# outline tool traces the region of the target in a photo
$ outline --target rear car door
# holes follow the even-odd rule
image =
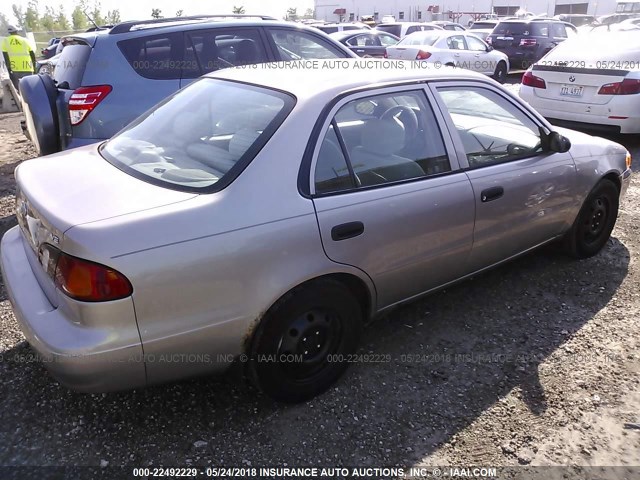
[[[185,54],[181,82],[181,87],[186,85],[202,75],[220,69],[243,65],[263,63],[269,60],[266,52],[265,41],[258,28],[239,28],[216,28],[190,31],[185,34]]]
[[[440,129],[442,119],[431,107],[425,90],[414,86],[370,90],[350,95],[336,103],[324,121],[311,159],[309,188],[315,207],[323,245],[327,256],[334,261],[355,266],[370,276],[376,287],[380,309],[454,280],[464,274],[471,245],[474,216],[474,201],[471,185],[465,173],[459,170],[449,133]]]
[[[384,53],[385,49],[380,43],[378,36],[367,33],[363,34],[357,35],[348,40],[347,44],[358,56],[365,57],[365,56],[372,57],[382,57]]]
[[[471,69],[473,54],[468,49],[464,35],[453,35],[446,38],[446,42],[457,67]]]
[[[473,187],[476,212],[473,247],[470,259],[470,268],[475,271],[509,258],[556,237],[569,228],[574,219],[576,208],[576,175],[574,162],[570,154],[544,151],[540,145],[540,123],[522,106],[492,85],[473,82],[441,83],[434,87],[434,92],[443,112],[447,112],[450,129],[458,134],[454,137],[459,153],[460,164],[466,164],[466,171]]]

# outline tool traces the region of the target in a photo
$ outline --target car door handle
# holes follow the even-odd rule
[[[493,187],[486,189],[481,192],[481,202],[487,202],[498,199],[503,196],[504,192],[503,187]]]
[[[333,227],[331,231],[331,236],[332,240],[337,241],[345,240],[351,238],[361,235],[364,231],[364,223],[357,221],[353,222],[350,222],[338,225]]]

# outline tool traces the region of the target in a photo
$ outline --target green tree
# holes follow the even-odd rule
[[[312,8],[308,8],[305,12],[304,16],[302,17],[305,19],[313,19],[315,16],[314,11]]]
[[[290,7],[287,11],[287,20],[296,20],[298,15],[297,14],[297,8],[293,7]]]
[[[10,23],[7,17],[2,13],[0,13],[0,36],[4,36],[8,35],[8,26]]]
[[[24,29],[25,25],[25,15],[24,11],[21,6],[16,5],[18,4],[13,4],[12,7],[13,14],[16,20],[17,24],[16,26],[21,29]]]
[[[122,22],[121,16],[118,8],[114,10],[110,10],[107,14],[106,19],[107,24],[111,25],[115,25]]]
[[[27,30],[32,31],[38,31],[40,27],[40,22],[38,10],[38,4],[37,0],[33,0],[28,3],[26,11],[24,15],[24,26]]]
[[[76,31],[82,31],[87,29],[87,19],[84,13],[82,5],[78,4],[74,9],[71,15],[72,21],[72,28]]]
[[[99,2],[95,2],[93,8],[89,14],[91,17],[94,23],[99,26],[106,25],[107,23],[105,18],[102,14],[101,9],[101,5]]]
[[[44,15],[40,19],[39,23],[41,28],[46,31],[52,33],[55,29],[55,13],[52,7],[46,6]]]
[[[56,16],[56,30],[64,31],[69,30],[70,30],[70,27],[69,22],[65,14],[63,5],[60,5],[59,8],[58,12]]]
[[[153,8],[152,10],[151,17],[155,19],[157,19],[162,18],[161,11],[161,9]]]
[[[234,6],[233,9],[232,13],[235,14],[245,14],[245,10],[243,6]]]
[[[176,17],[180,17],[183,16],[183,10],[181,9],[177,11],[175,15]]]

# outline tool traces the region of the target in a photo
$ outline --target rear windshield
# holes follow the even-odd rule
[[[398,45],[419,45],[430,46],[435,44],[442,34],[441,31],[426,31],[416,32],[407,36],[398,43]]]
[[[69,86],[68,89],[75,89],[81,86],[84,73],[91,51],[91,47],[84,42],[72,40],[65,40],[64,47],[58,60],[55,66],[53,78],[59,86],[64,82],[68,82]]]
[[[102,155],[112,164],[145,181],[180,190],[191,191],[215,191],[229,184],[255,156],[289,113],[294,103],[293,98],[283,93],[263,88],[238,83],[207,78],[203,78],[169,98],[129,126],[106,143],[101,150]]]
[[[385,25],[384,24],[376,26],[376,29],[379,30],[392,34],[398,37],[401,37],[401,26],[399,25]]]
[[[315,27],[328,34],[339,32],[338,31],[338,27],[332,26],[333,27],[319,26],[320,27]]]
[[[548,25],[545,23],[533,23],[535,22],[527,23],[506,22],[502,23],[499,23],[492,32],[493,35],[511,35],[534,36],[548,36]]]
[[[468,28],[472,30],[475,29],[493,29],[496,25],[495,23],[491,22],[475,22]]]

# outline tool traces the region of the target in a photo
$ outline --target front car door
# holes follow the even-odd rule
[[[473,35],[464,35],[471,58],[471,65],[469,69],[486,74],[493,74],[496,67],[492,62],[487,59],[487,44]]]
[[[380,88],[352,94],[338,101],[324,121],[311,161],[309,187],[316,211],[323,245],[327,256],[335,262],[352,265],[364,271],[374,282],[378,298],[378,308],[384,308],[460,277],[465,271],[471,245],[474,216],[474,200],[471,185],[465,173],[459,170],[449,132],[441,130],[442,116],[432,109],[426,89],[413,86]]]
[[[450,130],[458,133],[454,138],[459,154],[459,163],[466,166],[466,172],[473,186],[476,212],[473,247],[470,260],[471,271],[478,270],[509,258],[557,237],[570,227],[576,213],[576,169],[570,153],[556,153],[544,150],[541,145],[540,122],[526,108],[494,86],[478,82],[443,82],[432,87],[442,111],[446,114]]]

